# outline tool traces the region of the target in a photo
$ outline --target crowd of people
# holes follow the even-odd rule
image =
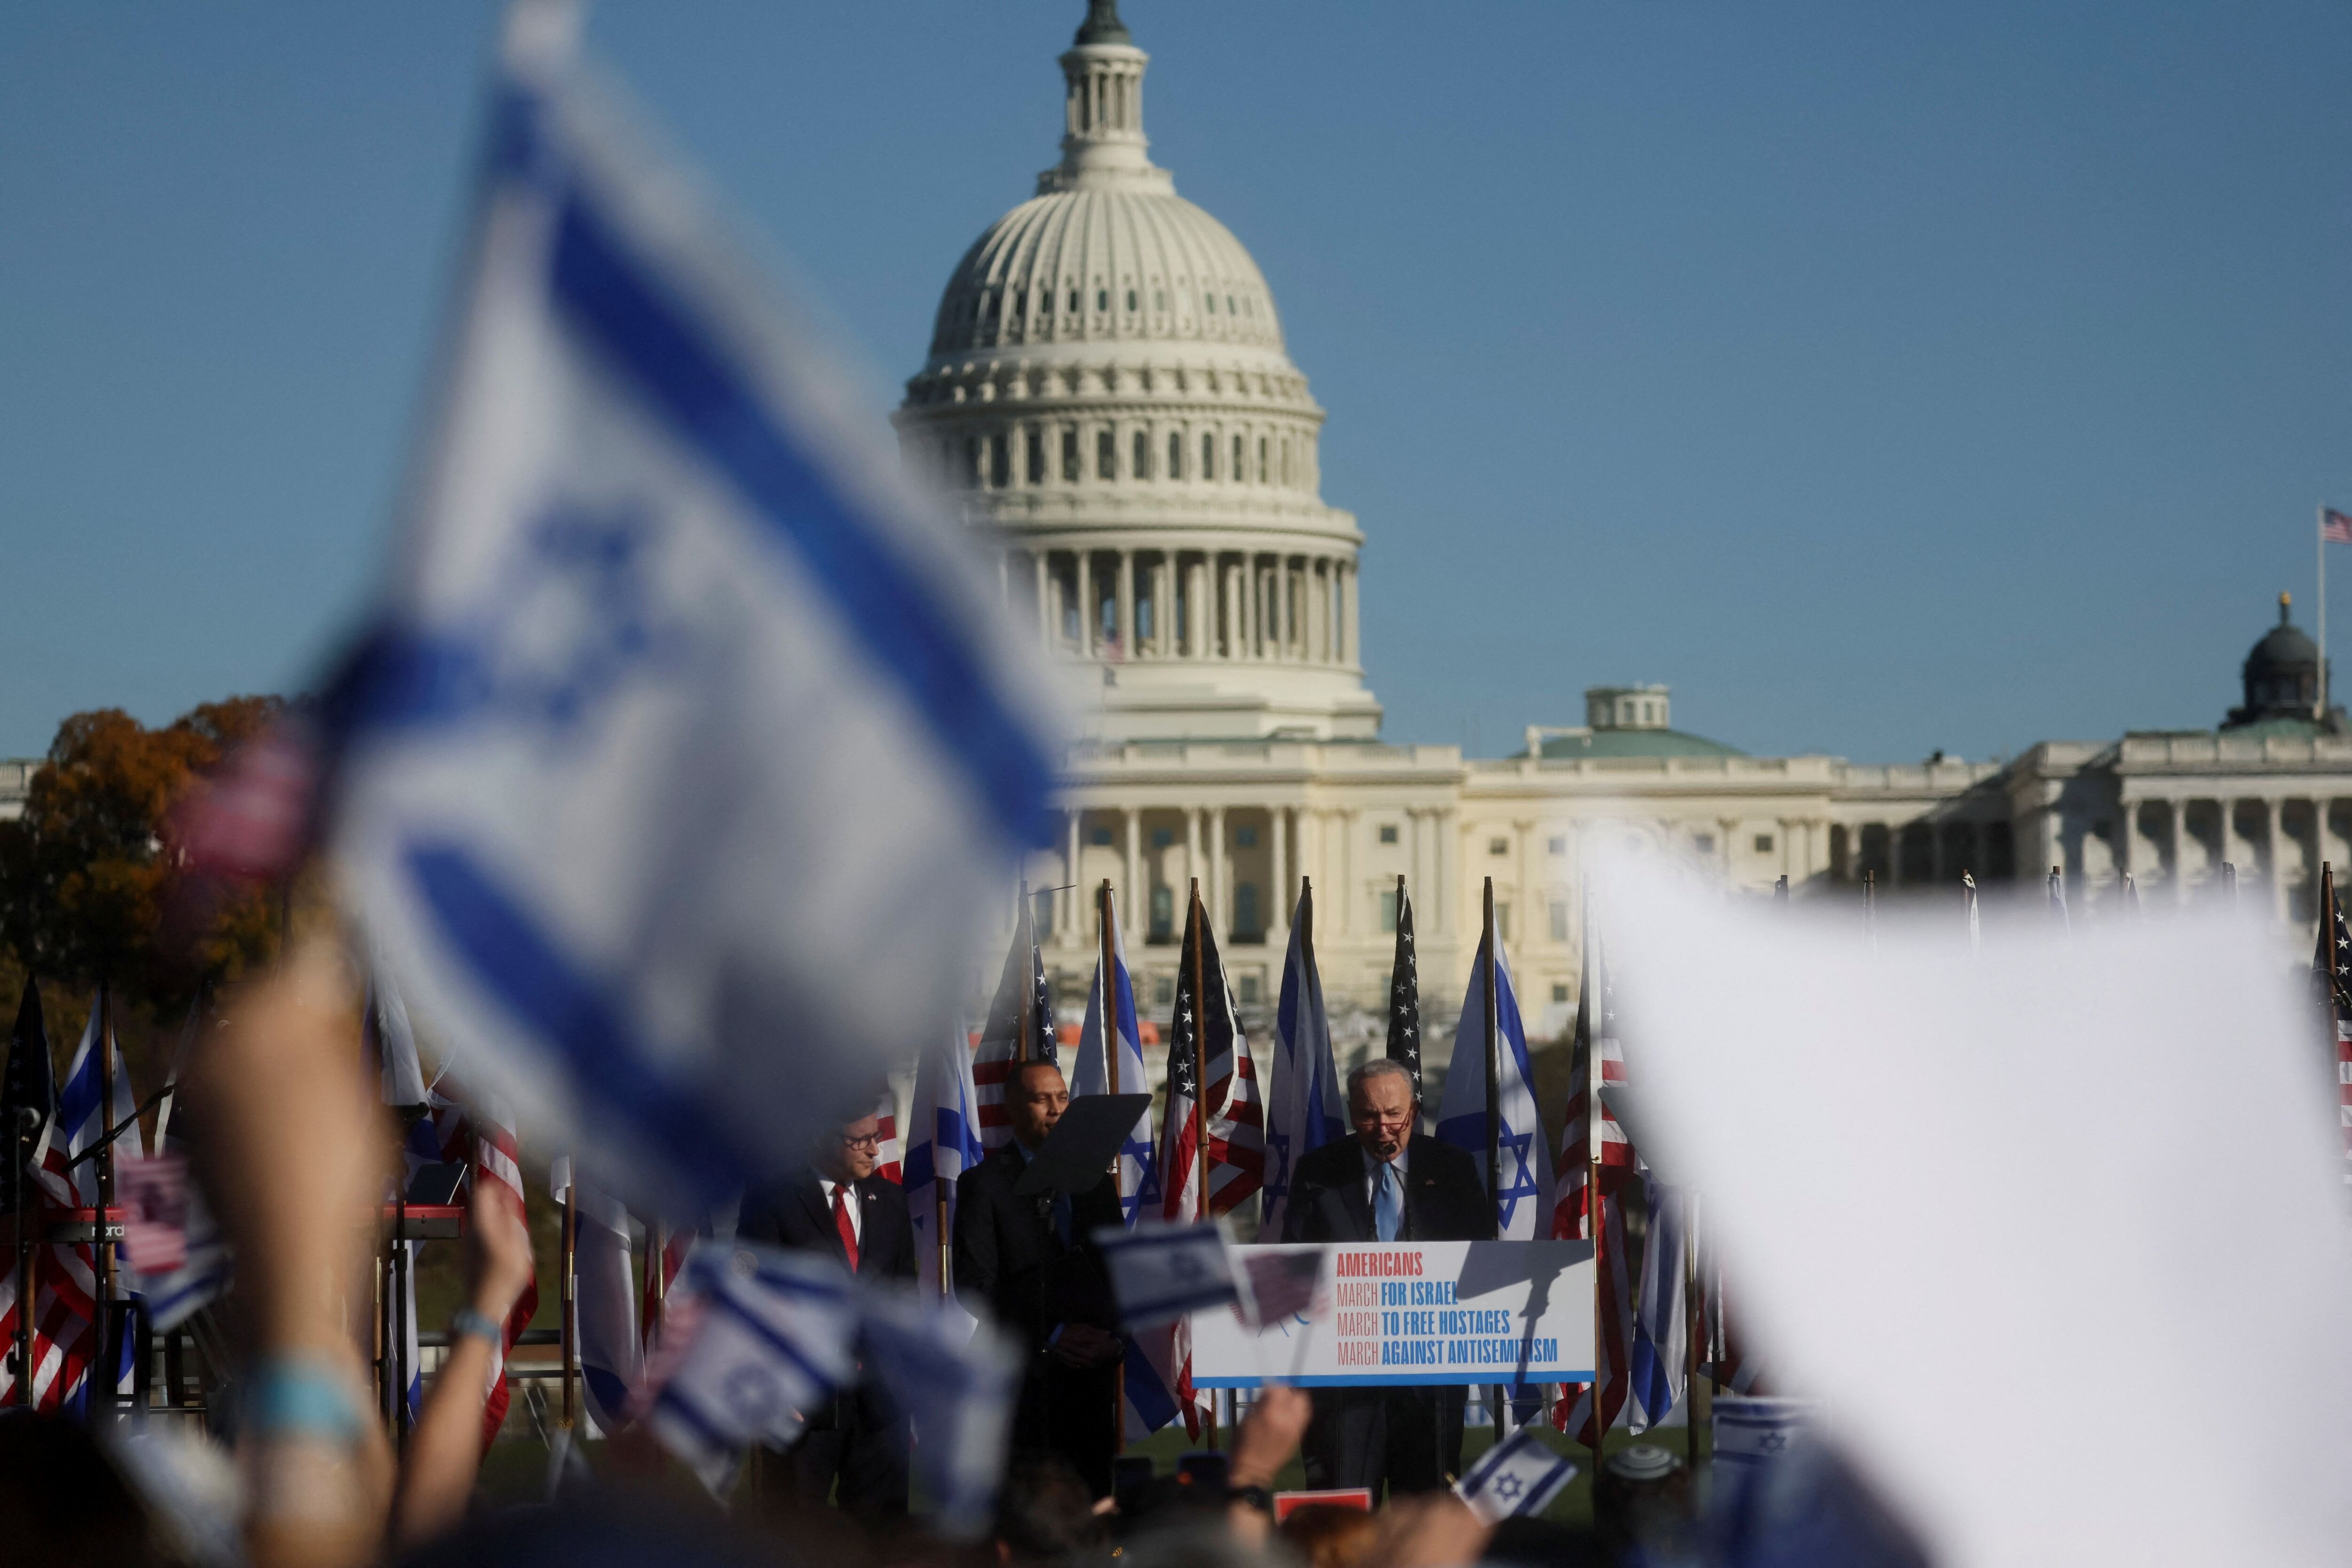
[[[1149,1568],[1294,1563],[1318,1568],[1423,1568],[1488,1559],[1551,1563],[1695,1561],[1690,1477],[1678,1458],[1654,1447],[1620,1452],[1596,1481],[1593,1528],[1576,1531],[1529,1519],[1486,1526],[1449,1489],[1461,1466],[1464,1403],[1459,1389],[1260,1391],[1220,1452],[1192,1455],[1167,1475],[1141,1456],[1120,1457],[1112,1416],[1121,1345],[1117,1306],[1088,1230],[1117,1219],[1111,1189],[1037,1200],[1013,1188],[1069,1103],[1060,1071],[1034,1061],[1012,1073],[1005,1096],[1014,1136],[961,1177],[953,1240],[958,1288],[1024,1344],[1025,1365],[993,1526],[977,1542],[939,1538],[909,1506],[909,1421],[872,1379],[836,1394],[790,1448],[755,1454],[730,1504],[718,1505],[637,1427],[611,1434],[594,1469],[572,1469],[542,1503],[491,1507],[478,1486],[488,1356],[532,1267],[524,1217],[497,1183],[477,1186],[466,1230],[466,1300],[413,1426],[395,1453],[379,1416],[352,1303],[367,1301],[381,1198],[398,1137],[362,1062],[351,967],[333,945],[312,941],[234,1003],[190,1066],[182,1089],[201,1176],[239,1260],[232,1316],[241,1364],[217,1425],[235,1452],[229,1535],[257,1568],[331,1568],[386,1560],[454,1563],[789,1563],[813,1568],[944,1568],[1121,1562]],[[163,1496],[119,1436],[133,1416],[83,1423],[14,1410],[0,1417],[0,1538],[13,1564],[211,1562],[186,1499]],[[1294,1240],[1453,1239],[1492,1233],[1467,1158],[1417,1131],[1410,1075],[1375,1060],[1348,1084],[1355,1135],[1304,1163],[1288,1228]],[[863,1278],[913,1278],[915,1239],[902,1191],[877,1172],[879,1128],[866,1117],[821,1139],[803,1170],[742,1206],[738,1235],[830,1254]],[[1299,1458],[1310,1487],[1369,1487],[1374,1509],[1309,1504],[1276,1522],[1270,1492]]]

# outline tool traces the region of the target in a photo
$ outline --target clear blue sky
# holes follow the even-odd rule
[[[1294,355],[1328,410],[1325,493],[1365,528],[1364,646],[1391,738],[1508,747],[1527,722],[1579,722],[1587,684],[1672,681],[1678,725],[1749,748],[1901,760],[2218,720],[2280,588],[2309,602],[2314,504],[2352,497],[2352,7],[2304,4],[1392,4],[1364,0],[1127,0],[1125,16],[1154,58],[1145,103],[1155,158],[1253,248],[1277,295]],[[212,695],[301,685],[366,594],[412,427],[457,231],[494,7],[486,4],[26,4],[0,24],[0,755],[39,752],[65,713],[110,704],[158,721]],[[938,290],[960,253],[1056,155],[1059,53],[1084,9],[1077,0],[863,4],[603,0],[591,42],[896,380],[918,368]]]

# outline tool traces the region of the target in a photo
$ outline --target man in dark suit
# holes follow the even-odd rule
[[[1490,1239],[1496,1234],[1494,1215],[1472,1158],[1458,1148],[1416,1131],[1420,1108],[1411,1072],[1399,1061],[1374,1057],[1348,1075],[1348,1103],[1355,1135],[1316,1149],[1297,1162],[1284,1228],[1285,1242],[1357,1242]],[[1313,1390],[1315,1413],[1302,1448],[1308,1488],[1378,1487],[1385,1477],[1391,1495],[1442,1489],[1460,1469],[1466,1389],[1454,1387],[1336,1387]]]
[[[864,1280],[918,1278],[913,1234],[903,1190],[877,1171],[880,1141],[878,1119],[869,1114],[819,1140],[810,1164],[780,1187],[747,1202],[737,1228],[742,1237],[832,1255]],[[908,1508],[909,1432],[908,1419],[876,1380],[864,1379],[814,1413],[801,1439],[782,1458],[782,1481],[805,1499],[822,1505],[838,1486],[838,1507],[865,1522],[904,1518]]]
[[[1119,1225],[1122,1212],[1116,1188],[1107,1176],[1083,1193],[1045,1197],[1019,1196],[1014,1189],[1030,1159],[1069,1104],[1064,1076],[1052,1062],[1023,1062],[1008,1076],[1003,1093],[1013,1137],[958,1178],[952,1265],[957,1293],[969,1303],[984,1303],[998,1323],[1022,1342],[1029,1356],[1013,1424],[1013,1448],[1057,1453],[1075,1468],[1098,1499],[1110,1493],[1116,1423],[1116,1371],[1124,1350],[1113,1296],[1097,1250],[1088,1239],[1095,1228]]]

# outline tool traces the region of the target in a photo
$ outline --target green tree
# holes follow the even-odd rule
[[[23,817],[0,826],[0,936],[26,970],[80,988],[106,979],[157,1009],[184,1007],[205,979],[231,980],[271,951],[275,926],[268,897],[257,889],[217,890],[200,908],[192,880],[182,874],[167,844],[167,813],[193,780],[218,765],[238,743],[262,729],[284,705],[275,696],[244,696],[199,706],[164,727],[150,729],[117,708],[76,714],[65,720],[30,785]]]

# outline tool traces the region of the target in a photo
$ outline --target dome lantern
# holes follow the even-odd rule
[[[1172,193],[1172,179],[1150,162],[1142,127],[1141,81],[1150,57],[1137,47],[1117,14],[1115,0],[1095,0],[1069,50],[1059,58],[1066,80],[1066,123],[1062,162],[1038,176],[1038,193],[1121,186]]]

